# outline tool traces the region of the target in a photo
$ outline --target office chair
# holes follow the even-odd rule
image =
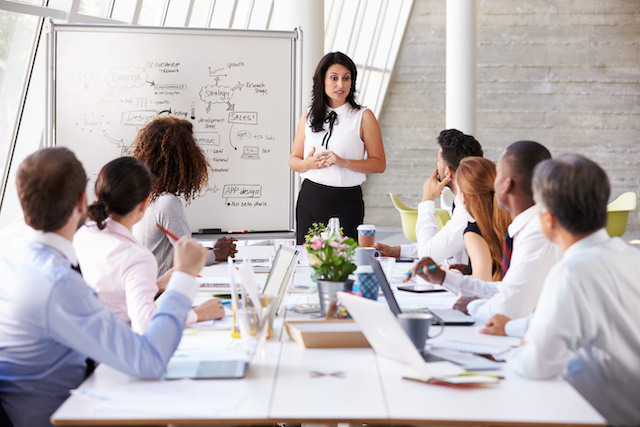
[[[410,207],[403,203],[397,195],[393,193],[389,193],[391,199],[394,206],[398,211],[400,213],[403,232],[406,238],[413,241],[417,241],[415,231],[418,213],[418,208]],[[436,208],[435,211],[435,215],[438,225],[438,229],[439,231],[442,227],[450,218],[448,210]]]
[[[607,205],[607,223],[606,230],[611,237],[617,236],[620,237],[625,233],[627,225],[629,213],[637,208],[637,196],[635,192],[626,192]]]

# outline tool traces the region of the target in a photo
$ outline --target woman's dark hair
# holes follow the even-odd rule
[[[132,157],[120,157],[106,164],[100,171],[95,184],[96,201],[89,206],[88,213],[90,218],[96,222],[99,229],[104,229],[106,219],[110,214],[125,215],[129,213],[150,194],[154,180],[153,176],[145,165],[139,162]]]
[[[183,197],[188,204],[208,184],[209,172],[209,165],[202,150],[195,141],[191,122],[171,116],[162,116],[154,119],[139,131],[133,144],[134,150],[133,154],[134,158],[148,166],[151,172],[156,178],[152,191],[151,200],[154,200],[164,192]]]
[[[324,122],[327,116],[327,109],[329,104],[329,100],[325,92],[325,87],[324,83],[326,74],[328,69],[331,65],[338,64],[345,66],[349,71],[351,75],[351,85],[349,93],[346,99],[349,104],[355,109],[359,109],[360,105],[355,101],[357,69],[352,60],[346,55],[340,52],[332,52],[327,54],[322,58],[317,67],[313,77],[312,101],[309,116],[312,131],[317,132],[322,131]]]

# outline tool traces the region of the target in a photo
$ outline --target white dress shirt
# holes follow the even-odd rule
[[[525,377],[536,379],[548,379],[562,375],[605,417],[611,426],[640,425],[640,251],[628,245],[618,238],[612,238],[602,229],[573,244],[565,252],[563,260],[552,269],[545,283],[537,308],[525,337],[525,343],[509,360],[510,367]]]
[[[0,390],[3,406],[15,427],[49,425],[49,418],[55,410],[84,379],[87,357],[106,364],[127,374],[142,378],[153,379],[159,378],[181,339],[186,316],[198,288],[195,278],[179,271],[173,275],[163,296],[158,301],[158,308],[151,325],[143,335],[136,335],[128,325],[118,321],[100,301],[94,290],[88,287],[79,273],[71,268],[77,261],[71,242],[54,233],[42,233],[30,230],[29,236],[18,244],[0,249],[0,270],[3,276],[0,286]]]
[[[435,216],[435,203],[431,201],[421,202],[418,206],[418,217],[416,225],[416,233],[417,243],[408,245],[401,245],[401,251],[400,256],[404,258],[415,258],[430,257],[437,263],[441,263],[449,258],[453,258],[453,263],[468,264],[469,258],[464,243],[463,234],[469,222],[476,222],[469,214],[456,195],[454,202],[456,207],[450,220],[438,232],[438,225]]]
[[[88,223],[76,232],[73,243],[80,265],[85,282],[97,292],[102,302],[118,319],[130,325],[135,332],[142,333],[147,329],[156,310],[155,297],[159,290],[157,284],[157,263],[153,254],[135,240],[128,228],[111,218],[107,218],[104,229],[100,231],[95,222]],[[187,324],[197,322],[197,314],[191,310],[187,318]]]
[[[498,282],[488,282],[457,274],[446,274],[443,285],[452,292],[458,293],[462,296],[476,296],[482,298],[470,302],[467,307],[469,314],[480,321],[485,322],[495,314],[502,314],[510,318],[527,317],[535,308],[545,279],[550,269],[561,259],[561,249],[555,244],[551,242],[542,234],[537,213],[537,207],[534,205],[518,215],[509,226],[507,231],[513,239],[513,247],[510,266],[502,281]]]

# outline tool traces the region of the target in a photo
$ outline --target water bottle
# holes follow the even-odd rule
[[[342,236],[342,234],[340,230],[340,221],[338,217],[333,217],[328,220],[330,221],[329,222],[327,228],[327,238],[329,239],[333,237],[338,238]]]

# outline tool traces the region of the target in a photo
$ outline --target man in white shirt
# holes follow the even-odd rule
[[[610,186],[606,173],[594,162],[580,155],[565,155],[553,160],[545,161],[536,168],[533,183],[543,233],[562,248],[564,256],[548,275],[536,310],[524,339],[525,344],[509,359],[509,366],[518,373],[532,379],[549,379],[562,375],[591,404],[605,417],[609,425],[623,426],[640,425],[640,283],[640,251],[628,245],[619,238],[610,238],[604,228],[607,222],[607,203],[610,193]]]
[[[510,212],[512,219],[507,231],[507,237],[512,240],[512,252],[502,282],[488,282],[450,272],[446,273],[438,268],[428,269],[428,265],[435,264],[432,258],[423,258],[414,267],[414,274],[424,268],[418,275],[431,282],[441,284],[451,291],[462,295],[453,307],[471,315],[478,320],[485,322],[495,314],[502,314],[511,318],[527,316],[534,310],[545,278],[552,266],[557,263],[561,255],[559,247],[546,239],[541,231],[531,187],[531,180],[535,166],[541,161],[551,158],[549,151],[539,143],[531,141],[519,141],[510,145],[502,155],[497,165],[497,174],[494,185],[499,207]]]
[[[416,233],[417,243],[392,247],[378,242],[374,246],[385,256],[411,258],[430,257],[439,263],[451,258],[454,264],[468,264],[468,258],[463,238],[464,231],[469,222],[476,222],[467,212],[457,196],[458,190],[455,180],[455,174],[461,160],[470,156],[483,156],[482,148],[478,141],[471,135],[466,135],[455,129],[448,129],[441,132],[437,139],[440,147],[437,154],[437,167],[429,178],[424,182],[422,202],[418,206],[418,217],[416,225]],[[438,225],[435,216],[435,199],[440,196],[445,186],[449,187],[455,196],[454,207],[451,219],[438,232]]]

